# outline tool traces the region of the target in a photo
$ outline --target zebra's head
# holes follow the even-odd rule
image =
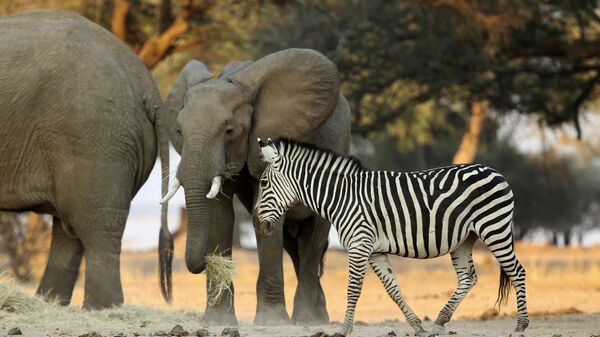
[[[262,159],[268,164],[260,178],[258,196],[254,211],[255,215],[253,221],[256,232],[260,234],[270,234],[275,224],[296,200],[296,193],[293,191],[291,183],[284,173],[280,171],[281,163],[282,158],[276,145],[270,138],[265,142],[259,138],[258,141],[261,151]]]

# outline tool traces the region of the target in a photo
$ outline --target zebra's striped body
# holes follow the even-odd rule
[[[440,333],[460,302],[477,281],[471,255],[474,242],[479,238],[488,246],[501,264],[501,286],[498,297],[506,296],[509,279],[517,291],[518,317],[517,331],[523,331],[528,324],[525,294],[525,271],[514,256],[512,232],[513,194],[507,182],[498,172],[482,165],[457,165],[417,172],[405,173],[367,170],[355,159],[341,156],[306,145],[287,140],[261,145],[264,159],[270,164],[261,178],[261,190],[255,211],[261,223],[274,223],[294,202],[301,202],[331,222],[337,230],[341,242],[349,253],[350,275],[348,290],[348,305],[344,327],[344,335],[352,329],[355,305],[359,297],[366,268],[369,263],[383,283],[390,296],[395,300],[417,333],[426,334],[419,320],[403,299],[387,258],[387,253],[414,258],[432,258],[450,253],[459,281],[458,287],[448,303],[441,311],[435,323],[434,333]]]

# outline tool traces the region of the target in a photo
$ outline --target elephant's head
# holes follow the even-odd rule
[[[175,184],[165,199],[172,195],[179,184],[184,186],[189,221],[186,248],[186,266],[192,273],[199,273],[204,269],[211,209],[211,199],[217,195],[224,180],[240,171],[247,165],[249,172],[258,179],[266,165],[259,159],[259,149],[254,140],[258,137],[284,137],[300,139],[324,123],[334,112],[339,97],[339,82],[336,66],[324,56],[316,51],[300,49],[289,49],[269,55],[255,62],[235,62],[228,64],[216,79],[201,62],[192,61],[187,64],[175,82],[168,98],[167,120],[169,137],[175,148],[181,154],[181,161],[176,174]]]

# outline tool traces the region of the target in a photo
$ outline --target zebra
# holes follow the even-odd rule
[[[262,159],[268,164],[259,181],[259,191],[254,211],[256,231],[267,233],[292,204],[302,203],[330,222],[336,228],[341,244],[347,249],[349,262],[349,278],[347,292],[347,306],[341,334],[346,335],[352,331],[356,304],[360,295],[367,264],[371,266],[390,296],[398,306],[418,336],[445,334],[444,324],[448,322],[459,304],[477,281],[472,256],[473,245],[480,238],[500,263],[500,285],[496,304],[505,302],[512,284],[516,291],[517,303],[517,332],[525,331],[529,323],[526,304],[525,271],[515,256],[512,231],[513,193],[503,176],[493,169],[479,164],[456,165],[414,172],[369,171],[356,159],[285,138],[265,142],[258,138]],[[419,319],[403,298],[388,259],[388,254],[420,259],[433,258],[450,253],[458,280],[458,286],[435,320],[431,334],[424,330]]]

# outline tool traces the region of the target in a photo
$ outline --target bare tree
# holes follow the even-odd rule
[[[132,46],[147,67],[150,69],[154,68],[158,63],[172,53],[200,44],[200,40],[190,40],[178,45],[177,43],[185,33],[189,31],[191,26],[193,17],[203,15],[217,3],[213,0],[194,1],[190,0],[180,0],[178,14],[173,18],[171,12],[172,8],[170,0],[162,0],[157,7],[157,34],[143,41],[130,41],[128,37],[128,18],[132,5],[131,0],[115,0],[111,20],[111,30],[116,37]]]
[[[45,253],[48,249],[50,238],[49,224],[41,215],[33,213],[28,213],[20,214],[16,213],[0,212],[0,254],[5,255],[8,259],[8,268],[16,279],[23,281],[30,281],[32,278],[32,263],[35,258],[41,254]]]

